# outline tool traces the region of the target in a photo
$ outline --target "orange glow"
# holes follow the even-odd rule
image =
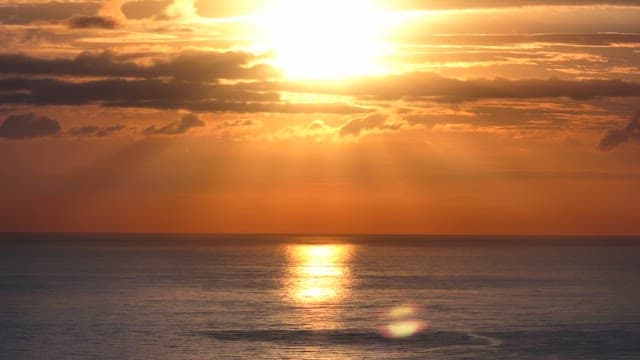
[[[12,1],[12,20],[0,25],[6,44],[0,63],[0,164],[0,232],[113,232],[345,234],[636,235],[640,233],[640,172],[637,161],[640,119],[636,114],[640,92],[640,68],[637,63],[640,7],[553,1],[271,0],[198,1],[192,0],[142,1],[105,0],[86,8],[80,2]],[[308,299],[338,299],[349,268],[342,266],[316,266],[311,258],[337,263],[342,261],[325,248],[291,257],[298,297]],[[28,36],[35,28],[43,36]]]

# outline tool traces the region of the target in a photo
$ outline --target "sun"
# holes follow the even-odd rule
[[[384,73],[381,57],[389,50],[383,39],[384,33],[391,23],[387,13],[377,6],[374,0],[274,0],[272,4],[259,20],[259,28],[265,38],[265,47],[274,54],[273,64],[282,70],[288,78],[305,79],[332,79]]]

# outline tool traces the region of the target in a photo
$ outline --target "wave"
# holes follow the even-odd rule
[[[340,330],[287,330],[222,330],[204,331],[199,334],[222,341],[255,342],[268,342],[285,343],[289,345],[311,346],[334,345],[342,345],[365,346],[379,344],[389,346],[415,347],[421,349],[457,346],[485,346],[489,347],[499,345],[499,340],[486,336],[469,333],[450,331],[427,331],[408,338],[396,339],[383,337],[376,332],[344,329]]]

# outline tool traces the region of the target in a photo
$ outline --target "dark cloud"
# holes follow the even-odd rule
[[[273,91],[269,93],[252,91],[241,84],[232,85],[207,84],[176,81],[146,80],[124,80],[118,79],[81,82],[63,81],[47,79],[8,78],[0,80],[0,104],[17,103],[40,105],[67,105],[97,103],[102,103],[106,105],[117,104],[136,106],[146,102],[163,101],[181,103],[192,101],[213,99],[222,100],[266,101],[279,101],[279,95]]]
[[[503,78],[462,80],[447,78],[431,73],[413,73],[393,76],[374,77],[357,80],[347,84],[326,82],[286,84],[285,89],[295,91],[350,95],[377,100],[423,100],[427,99],[445,102],[454,102],[471,101],[485,99],[518,99],[557,98],[561,97],[582,100],[600,97],[625,97],[640,96],[640,83],[628,82],[621,80],[563,80],[555,78],[547,79],[526,79],[512,80]]]
[[[372,114],[367,116],[354,118],[345,123],[341,128],[339,134],[342,137],[350,136],[359,137],[363,131],[380,130],[398,130],[402,126],[399,124],[387,124],[387,116],[380,114]]]
[[[599,144],[600,150],[604,151],[608,151],[613,149],[618,146],[631,140],[640,140],[640,110],[638,110],[634,116],[627,125],[627,126],[621,129],[616,129],[608,131],[605,135],[601,140]]]
[[[640,34],[632,33],[590,33],[570,34],[557,33],[553,34],[431,34],[415,36],[406,36],[400,37],[396,40],[403,42],[411,42],[423,44],[438,45],[473,45],[477,46],[482,45],[511,45],[525,43],[539,43],[562,44],[593,46],[606,46],[614,44],[635,44],[640,43]]]
[[[8,116],[0,126],[0,138],[17,139],[26,139],[54,135],[59,133],[61,128],[58,121],[44,116],[38,116],[32,113]]]
[[[370,112],[370,109],[339,103],[318,103],[296,104],[282,102],[279,92],[284,90],[307,93],[322,93],[352,96],[370,100],[391,100],[422,101],[427,100],[452,103],[488,99],[523,99],[568,98],[578,100],[609,97],[629,97],[640,96],[640,83],[617,80],[591,80],[529,79],[519,80],[497,79],[458,80],[433,74],[418,73],[356,80],[349,83],[315,82],[295,83],[261,82],[240,82],[233,84],[202,83],[181,81],[165,81],[157,79],[133,80],[116,79],[87,81],[66,81],[50,79],[16,78],[0,78],[0,105],[71,105],[100,104],[105,106],[168,109],[182,109],[198,112],[224,112],[337,113],[341,114]]]
[[[206,52],[196,51],[179,53],[167,60],[158,59],[148,66],[140,65],[130,60],[130,56],[117,54],[109,51],[81,53],[74,58],[56,58],[52,59],[38,58],[20,54],[0,54],[0,73],[9,74],[22,74],[55,76],[60,75],[121,77],[136,78],[173,78],[177,80],[196,81],[201,82],[222,79],[263,79],[280,75],[273,67],[265,64],[254,64],[259,58],[250,53],[230,51],[226,52]]]
[[[178,81],[144,80],[104,80],[81,82],[65,81],[49,79],[7,78],[0,80],[0,105],[76,105],[99,104],[112,107],[147,108],[164,109],[181,109],[199,112],[237,112],[246,113],[265,112],[288,113],[355,113],[368,112],[368,109],[337,103],[292,104],[280,102],[279,94],[266,88],[245,83],[231,84],[208,84]]]
[[[105,105],[115,107],[131,107],[161,109],[181,109],[199,112],[221,112],[254,113],[319,114],[351,114],[372,112],[372,110],[368,108],[338,103],[304,103],[266,102],[228,101],[224,100],[176,101],[169,100],[159,101],[140,101],[132,99],[128,101],[122,101],[106,103]]]
[[[182,117],[179,121],[174,122],[162,127],[158,128],[154,125],[144,130],[144,135],[176,135],[183,134],[194,128],[199,127],[205,126],[205,122],[198,118],[198,116],[194,114],[187,114]]]
[[[93,125],[89,125],[85,126],[72,128],[67,131],[68,134],[74,136],[99,137],[107,137],[114,134],[119,132],[127,128],[123,125],[104,126],[104,127]]]
[[[241,52],[185,52],[180,54],[176,57],[166,62],[158,62],[151,68],[161,74],[172,76],[178,79],[194,81],[200,81],[208,79],[261,79],[279,76],[280,72],[268,64],[249,64],[261,59],[252,54]]]
[[[76,15],[69,19],[67,23],[70,28],[77,29],[85,29],[89,28],[102,29],[115,29],[118,25],[117,21],[110,17],[95,15],[88,16]]]
[[[410,9],[425,9],[436,10],[459,9],[489,8],[510,7],[545,5],[555,6],[570,5],[623,5],[640,6],[640,1],[636,0],[538,0],[444,0],[386,0],[389,4],[395,8]]]

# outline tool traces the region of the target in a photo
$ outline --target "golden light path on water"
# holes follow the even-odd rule
[[[292,245],[288,247],[287,252],[290,264],[288,277],[286,283],[289,300],[299,304],[309,304],[327,302],[339,302],[344,300],[349,289],[351,278],[349,263],[353,249],[352,245],[335,244],[337,245]]]
[[[314,245],[287,245],[288,273],[284,282],[285,297],[300,312],[295,315],[301,326],[313,329],[334,329],[340,327],[343,306],[335,306],[349,302],[349,292],[355,280],[352,271],[352,258],[355,252],[355,246],[346,244]],[[382,313],[377,326],[371,325],[382,336],[390,338],[404,338],[413,336],[421,332],[428,327],[428,323],[423,320],[423,310],[420,306],[412,304],[404,304],[393,307]]]
[[[351,258],[354,251],[354,245],[339,244],[317,245],[299,244],[301,245],[287,245],[286,252],[288,263],[288,269],[284,279],[283,288],[283,298],[292,305],[291,321],[300,327],[311,330],[334,330],[343,327],[344,323],[343,304],[349,301],[349,293],[352,285]]]

